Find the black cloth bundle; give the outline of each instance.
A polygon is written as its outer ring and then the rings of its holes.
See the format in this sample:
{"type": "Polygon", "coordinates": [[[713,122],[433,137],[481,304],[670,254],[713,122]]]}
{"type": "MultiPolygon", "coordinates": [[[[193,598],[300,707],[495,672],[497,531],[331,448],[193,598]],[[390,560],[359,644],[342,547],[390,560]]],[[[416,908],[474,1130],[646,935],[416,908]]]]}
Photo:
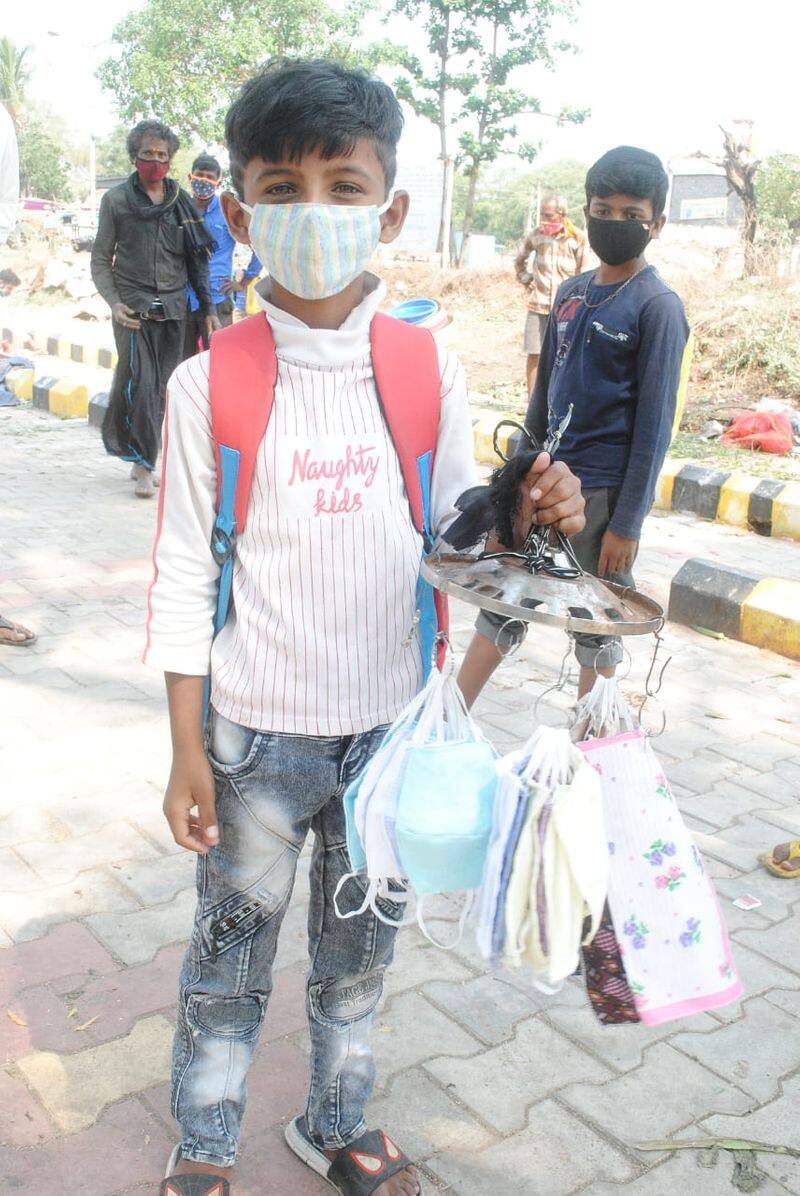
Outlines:
{"type": "Polygon", "coordinates": [[[444,534],[444,539],[456,552],[465,552],[478,545],[489,532],[496,531],[502,545],[508,548],[514,546],[513,526],[519,510],[521,484],[541,450],[523,449],[494,471],[488,485],[472,487],[460,495],[455,504],[461,513],[444,534]]]}

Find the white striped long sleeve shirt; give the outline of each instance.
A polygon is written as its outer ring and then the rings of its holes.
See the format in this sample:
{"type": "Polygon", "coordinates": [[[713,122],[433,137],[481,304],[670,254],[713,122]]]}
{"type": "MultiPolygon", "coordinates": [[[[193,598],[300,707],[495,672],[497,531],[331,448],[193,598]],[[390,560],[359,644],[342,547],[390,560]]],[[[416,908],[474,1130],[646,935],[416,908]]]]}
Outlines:
{"type": "MultiPolygon", "coordinates": [[[[162,496],[148,614],[147,663],[164,671],[203,676],[211,666],[211,705],[228,720],[259,730],[317,736],[352,735],[393,720],[420,687],[422,670],[418,638],[413,632],[421,540],[412,523],[399,460],[379,407],[370,358],[369,327],[386,291],[382,283],[368,275],[367,295],[338,330],[314,330],[261,298],[275,338],[278,368],[273,411],[257,458],[246,525],[237,542],[229,619],[212,646],[212,626],[219,572],[209,548],[215,514],[216,472],[210,422],[207,353],[182,363],[170,379],[165,420],[162,496]]],[[[456,357],[440,349],[441,413],[432,483],[433,532],[440,534],[454,517],[457,495],[476,482],[465,378],[456,357]]]]}

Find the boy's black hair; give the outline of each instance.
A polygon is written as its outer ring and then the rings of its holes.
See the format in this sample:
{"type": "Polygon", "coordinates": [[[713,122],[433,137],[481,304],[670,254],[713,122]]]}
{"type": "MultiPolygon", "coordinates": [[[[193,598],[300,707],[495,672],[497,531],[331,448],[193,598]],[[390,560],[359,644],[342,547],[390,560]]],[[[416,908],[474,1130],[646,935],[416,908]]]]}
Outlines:
{"type": "Polygon", "coordinates": [[[396,150],[403,126],[403,115],[392,88],[366,72],[326,60],[282,60],[269,65],[245,84],[225,117],[225,134],[234,186],[241,198],[244,170],[248,162],[257,156],[269,162],[297,161],[303,154],[315,149],[326,159],[350,153],[360,138],[371,143],[383,167],[387,192],[393,185],[396,172],[396,150]]]}
{"type": "Polygon", "coordinates": [[[654,219],[658,219],[664,212],[668,187],[668,176],[659,158],[650,152],[632,146],[620,146],[605,153],[589,170],[586,177],[586,195],[588,204],[593,197],[606,198],[615,194],[629,195],[641,199],[652,200],[654,219]]]}
{"type": "Polygon", "coordinates": [[[218,160],[213,156],[204,152],[197,156],[192,164],[191,170],[193,174],[199,171],[215,174],[216,178],[221,178],[222,172],[221,166],[218,160]]]}
{"type": "Polygon", "coordinates": [[[171,129],[162,122],[154,119],[147,119],[139,122],[128,134],[126,145],[129,156],[132,162],[137,157],[143,140],[148,134],[166,142],[170,160],[178,150],[180,143],[178,137],[171,129]]]}

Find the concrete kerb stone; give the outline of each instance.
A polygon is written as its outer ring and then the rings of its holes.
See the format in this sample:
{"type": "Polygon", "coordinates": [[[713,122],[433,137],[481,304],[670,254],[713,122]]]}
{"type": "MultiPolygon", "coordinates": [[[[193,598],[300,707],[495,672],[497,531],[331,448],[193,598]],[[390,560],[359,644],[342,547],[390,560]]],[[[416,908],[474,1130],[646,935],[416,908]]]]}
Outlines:
{"type": "MultiPolygon", "coordinates": [[[[77,342],[60,334],[45,337],[46,351],[49,355],[92,367],[114,369],[118,357],[114,345],[99,345],[95,343],[77,342]]],[[[28,330],[23,327],[2,327],[0,335],[3,342],[11,346],[23,348],[29,335],[28,330]]]]}
{"type": "Polygon", "coordinates": [[[690,559],[685,562],[671,582],[668,616],[671,621],[690,627],[717,632],[729,638],[773,651],[793,659],[800,659],[800,583],[788,579],[768,578],[731,566],[725,566],[700,559],[690,559]]]}

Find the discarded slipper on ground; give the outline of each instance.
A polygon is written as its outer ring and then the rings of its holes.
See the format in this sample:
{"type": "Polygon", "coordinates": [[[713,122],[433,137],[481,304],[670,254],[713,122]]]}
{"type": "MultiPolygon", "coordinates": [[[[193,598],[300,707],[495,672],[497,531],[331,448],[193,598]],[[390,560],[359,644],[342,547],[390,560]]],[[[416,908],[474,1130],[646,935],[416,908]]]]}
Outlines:
{"type": "Polygon", "coordinates": [[[180,1146],[177,1146],[172,1153],[167,1168],[166,1178],[162,1182],[160,1188],[160,1196],[230,1196],[230,1187],[228,1181],[215,1175],[198,1173],[194,1174],[172,1175],[174,1170],[181,1158],[180,1146]]]}
{"type": "Polygon", "coordinates": [[[771,852],[762,853],[759,857],[760,862],[764,865],[771,874],[783,879],[800,878],[800,839],[777,845],[771,852]]]}
{"type": "MultiPolygon", "coordinates": [[[[285,1136],[287,1144],[301,1160],[344,1196],[368,1196],[393,1176],[414,1164],[383,1131],[367,1131],[341,1152],[333,1163],[309,1139],[304,1116],[298,1116],[286,1127],[285,1136]]],[[[419,1187],[420,1196],[424,1196],[421,1181],[419,1187]]]]}

